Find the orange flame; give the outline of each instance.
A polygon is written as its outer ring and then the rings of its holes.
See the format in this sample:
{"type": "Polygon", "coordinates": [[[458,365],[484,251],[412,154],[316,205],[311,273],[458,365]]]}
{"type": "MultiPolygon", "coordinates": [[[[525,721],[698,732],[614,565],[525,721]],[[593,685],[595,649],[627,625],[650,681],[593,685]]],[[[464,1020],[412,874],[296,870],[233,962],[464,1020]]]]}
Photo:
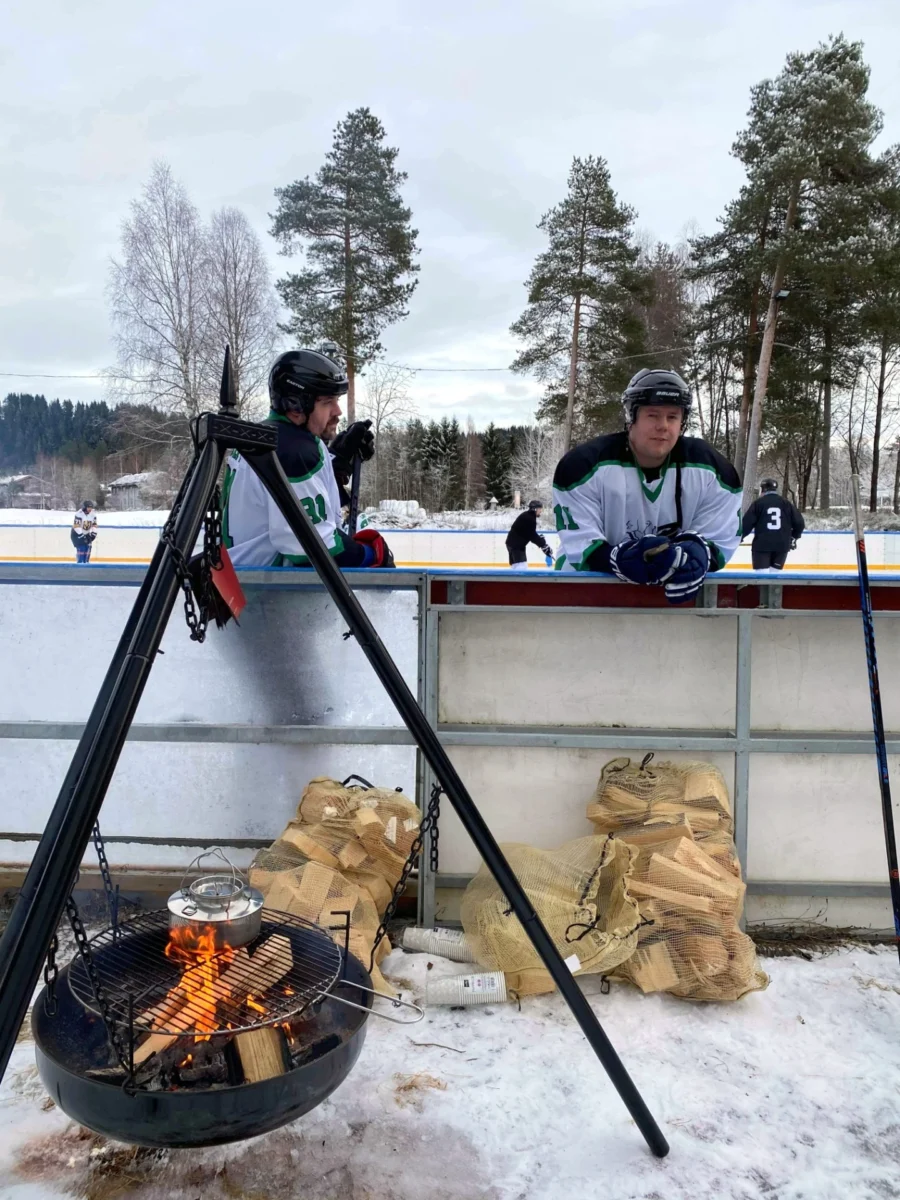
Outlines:
{"type": "Polygon", "coordinates": [[[220,1028],[217,1016],[218,998],[215,986],[221,972],[234,957],[234,951],[229,948],[217,949],[215,929],[210,924],[202,927],[184,926],[172,928],[165,950],[166,957],[183,964],[184,972],[177,988],[172,990],[187,995],[186,1011],[190,1014],[191,1026],[200,1031],[195,1037],[196,1041],[209,1040],[210,1035],[220,1028]]]}

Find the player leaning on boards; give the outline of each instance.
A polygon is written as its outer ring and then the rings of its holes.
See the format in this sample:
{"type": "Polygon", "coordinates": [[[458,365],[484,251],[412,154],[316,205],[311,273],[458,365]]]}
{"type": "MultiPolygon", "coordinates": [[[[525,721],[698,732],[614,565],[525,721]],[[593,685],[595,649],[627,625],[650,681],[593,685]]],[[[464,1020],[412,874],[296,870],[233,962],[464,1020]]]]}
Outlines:
{"type": "Polygon", "coordinates": [[[695,598],[707,573],[724,567],[741,538],[741,485],[735,468],[707,442],[682,434],[691,410],[691,391],[676,372],[644,369],[632,378],[623,396],[625,431],[598,437],[567,452],[556,467],[553,490],[554,508],[560,540],[557,570],[608,572],[629,583],[663,586],[668,603],[679,604],[695,598]]]}
{"type": "Polygon", "coordinates": [[[74,517],[73,526],[69,536],[76,551],[76,564],[86,564],[90,562],[93,543],[97,536],[97,520],[94,502],[86,499],[74,517]]]}
{"type": "MultiPolygon", "coordinates": [[[[348,391],[348,379],[336,362],[320,353],[304,349],[287,352],[278,357],[269,374],[270,411],[267,421],[278,426],[277,456],[299,501],[337,564],[342,567],[394,567],[393,555],[376,529],[364,528],[351,537],[341,527],[341,498],[336,474],[349,479],[355,455],[370,460],[375,450],[369,421],[354,422],[345,432],[334,436],[341,417],[340,397],[348,391]]],[[[233,566],[309,566],[308,560],[275,502],[237,451],[230,455],[225,472],[223,535],[233,566]]]]}

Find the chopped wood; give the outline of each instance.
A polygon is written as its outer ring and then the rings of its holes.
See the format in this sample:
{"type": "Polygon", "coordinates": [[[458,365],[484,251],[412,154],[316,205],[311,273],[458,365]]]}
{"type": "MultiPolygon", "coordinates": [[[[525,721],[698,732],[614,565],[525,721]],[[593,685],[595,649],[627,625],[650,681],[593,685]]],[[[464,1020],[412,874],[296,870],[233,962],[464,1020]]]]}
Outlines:
{"type": "Polygon", "coordinates": [[[290,938],[282,934],[272,934],[255,952],[248,962],[236,961],[223,972],[213,986],[217,999],[225,999],[235,995],[243,999],[248,993],[258,998],[293,968],[293,957],[290,938]]]}
{"type": "MultiPolygon", "coordinates": [[[[242,1000],[249,994],[257,998],[292,969],[293,961],[290,939],[283,935],[271,935],[251,958],[245,951],[242,957],[239,951],[227,969],[221,973],[210,989],[217,1002],[236,997],[242,1000]]],[[[166,1032],[152,1033],[134,1053],[134,1066],[140,1065],[152,1055],[165,1049],[183,1033],[195,1027],[201,1001],[192,1001],[190,991],[179,984],[178,991],[184,994],[180,1011],[165,1019],[166,1032]]]]}
{"type": "Polygon", "coordinates": [[[675,849],[673,857],[676,862],[706,874],[714,876],[725,883],[731,885],[735,884],[735,876],[724,867],[708,852],[695,844],[684,839],[675,849]]]}
{"type": "Polygon", "coordinates": [[[743,892],[743,885],[732,879],[728,882],[683,865],[679,862],[654,853],[650,859],[648,874],[649,882],[665,887],[690,888],[692,893],[716,899],[722,897],[734,900],[743,892]]]}
{"type": "Polygon", "coordinates": [[[619,835],[620,840],[637,847],[660,844],[682,840],[688,840],[693,842],[693,835],[690,825],[687,821],[680,821],[676,823],[662,823],[658,822],[647,823],[640,827],[619,835]]]}
{"type": "Polygon", "coordinates": [[[352,824],[356,832],[361,836],[377,828],[381,833],[385,826],[375,810],[371,808],[360,808],[354,815],[352,824]]]}
{"type": "Polygon", "coordinates": [[[288,826],[280,836],[280,840],[289,844],[311,861],[316,862],[333,869],[338,869],[340,865],[337,857],[322,846],[300,828],[292,824],[288,826]]]}
{"type": "Polygon", "coordinates": [[[250,1030],[236,1034],[233,1039],[240,1059],[245,1083],[254,1083],[286,1073],[284,1050],[284,1035],[281,1029],[275,1026],[267,1026],[262,1028],[250,1030]]]}
{"type": "Polygon", "coordinates": [[[667,990],[677,986],[680,981],[679,976],[666,945],[662,942],[656,942],[637,949],[627,964],[628,973],[639,987],[646,993],[667,990]]]}
{"type": "Polygon", "coordinates": [[[340,865],[345,868],[349,869],[353,869],[360,866],[369,856],[367,850],[358,841],[348,841],[339,852],[337,857],[340,865]]]}
{"type": "Polygon", "coordinates": [[[712,914],[714,910],[712,900],[707,897],[694,895],[633,878],[627,882],[628,891],[635,897],[647,897],[664,901],[674,906],[706,914],[712,914]]]}

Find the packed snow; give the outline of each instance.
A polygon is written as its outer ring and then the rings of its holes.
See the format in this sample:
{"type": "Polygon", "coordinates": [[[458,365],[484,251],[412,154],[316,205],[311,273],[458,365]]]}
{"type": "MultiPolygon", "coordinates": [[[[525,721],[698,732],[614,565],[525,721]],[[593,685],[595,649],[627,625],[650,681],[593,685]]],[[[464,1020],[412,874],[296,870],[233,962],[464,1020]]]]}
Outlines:
{"type": "MultiPolygon", "coordinates": [[[[796,957],[764,960],[771,986],[732,1005],[695,1005],[663,995],[648,997],[621,983],[602,997],[597,979],[582,981],[596,1013],[672,1146],[667,1160],[654,1159],[562,1001],[556,995],[479,1009],[429,1008],[424,1022],[403,1028],[370,1018],[366,1043],[349,1078],[323,1105],[289,1127],[244,1143],[198,1151],[135,1151],[79,1130],[46,1098],[36,1074],[31,1041],[21,1039],[0,1091],[0,1196],[5,1200],[46,1200],[57,1196],[108,1197],[126,1194],[134,1200],[224,1200],[228,1197],[318,1200],[700,1200],[881,1200],[900,1195],[900,974],[896,951],[856,946],[808,962],[796,957]]],[[[427,976],[466,973],[472,967],[395,949],[383,967],[406,998],[422,997],[427,976]]]]}
{"type": "MultiPolygon", "coordinates": [[[[378,528],[473,530],[508,530],[514,519],[522,512],[522,508],[497,507],[486,510],[456,510],[429,513],[414,501],[395,501],[387,500],[379,508],[369,507],[365,510],[370,522],[378,528]]],[[[0,508],[0,525],[71,526],[74,510],[46,510],[15,508],[0,508]]],[[[100,527],[144,527],[161,528],[169,516],[169,510],[99,510],[98,515],[100,527]]],[[[852,530],[852,517],[849,510],[830,510],[824,513],[809,512],[805,514],[807,530],[852,530]]],[[[864,524],[867,530],[900,531],[900,517],[889,510],[881,509],[874,514],[864,513],[864,524]]],[[[542,525],[546,525],[548,516],[553,519],[548,507],[544,509],[542,525]]]]}

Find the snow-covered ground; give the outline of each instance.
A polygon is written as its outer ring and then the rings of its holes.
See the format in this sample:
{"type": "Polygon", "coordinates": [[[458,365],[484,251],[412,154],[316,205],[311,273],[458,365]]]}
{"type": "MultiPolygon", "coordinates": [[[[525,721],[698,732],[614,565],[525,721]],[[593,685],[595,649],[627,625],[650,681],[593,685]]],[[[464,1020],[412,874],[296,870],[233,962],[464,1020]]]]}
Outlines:
{"type": "MultiPolygon", "coordinates": [[[[427,513],[423,510],[416,516],[370,509],[366,510],[375,526],[381,528],[410,528],[493,530],[507,530],[522,508],[502,508],[486,511],[464,510],[427,513]]],[[[70,526],[73,513],[67,510],[45,510],[0,508],[0,525],[70,526]]],[[[169,515],[167,510],[143,510],[121,511],[104,510],[97,513],[101,527],[161,527],[169,515]]],[[[823,513],[807,512],[805,517],[808,530],[851,530],[852,518],[849,510],[832,510],[823,513]]],[[[900,516],[882,508],[874,514],[864,513],[865,528],[873,530],[900,530],[900,516]]],[[[552,513],[545,508],[541,525],[552,526],[552,513]]]]}
{"type": "MultiPolygon", "coordinates": [[[[900,1196],[900,974],[895,951],[856,947],[808,962],[796,957],[765,960],[772,985],[732,1005],[699,1006],[665,996],[645,997],[623,984],[601,997],[597,979],[584,983],[601,1021],[671,1144],[671,1155],[663,1161],[653,1158],[561,1000],[554,996],[483,1009],[430,1009],[424,1022],[405,1029],[370,1019],[366,1045],[349,1079],[327,1102],[290,1127],[233,1147],[174,1152],[134,1151],[81,1132],[47,1101],[35,1074],[31,1042],[21,1040],[0,1092],[0,1196],[5,1200],[127,1196],[136,1200],[225,1200],[229,1197],[318,1200],[880,1200],[900,1196]]],[[[469,967],[395,949],[384,968],[409,997],[422,996],[430,963],[434,974],[465,973],[469,967]]]]}

